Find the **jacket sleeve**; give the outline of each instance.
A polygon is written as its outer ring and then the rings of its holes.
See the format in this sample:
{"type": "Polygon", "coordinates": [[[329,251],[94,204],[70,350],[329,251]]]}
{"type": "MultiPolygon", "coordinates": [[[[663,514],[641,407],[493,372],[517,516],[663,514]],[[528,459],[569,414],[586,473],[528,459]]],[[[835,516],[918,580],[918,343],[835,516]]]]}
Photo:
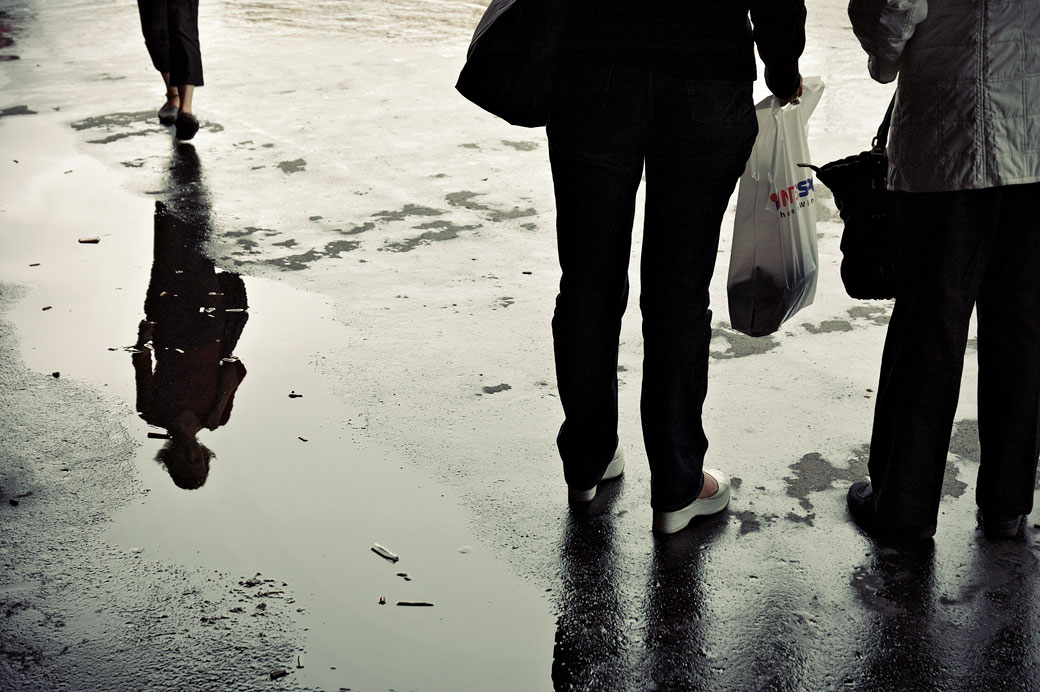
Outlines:
{"type": "Polygon", "coordinates": [[[798,61],[805,47],[805,28],[806,12],[804,0],[752,0],[750,11],[754,40],[765,68],[765,82],[771,92],[779,98],[786,98],[794,94],[798,87],[800,79],[798,61]]]}
{"type": "Polygon", "coordinates": [[[854,32],[868,56],[868,69],[872,78],[881,83],[887,83],[895,80],[900,68],[905,46],[915,32],[916,26],[926,19],[928,12],[928,0],[851,0],[848,11],[854,32]]]}

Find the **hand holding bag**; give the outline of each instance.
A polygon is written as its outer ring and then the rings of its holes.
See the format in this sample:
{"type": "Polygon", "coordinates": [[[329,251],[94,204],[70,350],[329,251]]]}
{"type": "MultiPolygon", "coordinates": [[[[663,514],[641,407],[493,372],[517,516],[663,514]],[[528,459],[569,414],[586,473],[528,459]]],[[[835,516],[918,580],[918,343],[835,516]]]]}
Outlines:
{"type": "Polygon", "coordinates": [[[569,3],[562,0],[493,0],[475,29],[456,87],[463,96],[483,109],[515,125],[530,127],[542,127],[547,123],[556,55],[569,3]]]}
{"type": "Polygon", "coordinates": [[[782,108],[773,95],[756,105],[759,133],[744,173],[740,179],[727,286],[730,320],[733,328],[751,336],[763,336],[773,333],[788,319],[814,300],[818,272],[814,180],[797,162],[810,160],[807,139],[807,122],[822,96],[824,86],[820,78],[806,78],[803,82],[803,95],[798,102],[782,108]]]}
{"type": "Polygon", "coordinates": [[[895,297],[897,256],[895,231],[896,221],[894,194],[887,189],[888,162],[886,148],[889,126],[894,104],[893,97],[870,150],[817,167],[806,164],[832,192],[844,226],[840,247],[843,254],[841,265],[841,277],[848,296],[859,299],[889,299],[895,297]]]}

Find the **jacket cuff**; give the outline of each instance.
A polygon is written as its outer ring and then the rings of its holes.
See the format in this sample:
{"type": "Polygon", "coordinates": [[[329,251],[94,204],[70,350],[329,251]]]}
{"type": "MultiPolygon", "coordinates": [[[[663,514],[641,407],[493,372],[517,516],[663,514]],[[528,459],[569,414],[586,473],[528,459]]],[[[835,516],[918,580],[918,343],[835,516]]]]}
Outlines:
{"type": "Polygon", "coordinates": [[[797,91],[801,78],[798,67],[798,62],[786,65],[765,65],[765,82],[771,93],[781,99],[789,98],[797,91]]]}

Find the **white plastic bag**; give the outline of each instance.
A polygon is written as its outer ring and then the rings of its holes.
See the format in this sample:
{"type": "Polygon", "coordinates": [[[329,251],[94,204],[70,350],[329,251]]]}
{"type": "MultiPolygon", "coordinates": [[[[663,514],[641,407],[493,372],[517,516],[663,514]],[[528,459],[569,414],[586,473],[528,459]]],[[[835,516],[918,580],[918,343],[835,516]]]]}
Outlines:
{"type": "Polygon", "coordinates": [[[788,319],[814,300],[818,271],[818,261],[813,170],[797,165],[811,162],[807,140],[807,122],[822,95],[824,86],[820,78],[805,78],[800,102],[781,108],[772,95],[756,105],[759,133],[744,173],[740,179],[727,287],[730,318],[733,328],[751,336],[763,336],[773,333],[788,319]]]}

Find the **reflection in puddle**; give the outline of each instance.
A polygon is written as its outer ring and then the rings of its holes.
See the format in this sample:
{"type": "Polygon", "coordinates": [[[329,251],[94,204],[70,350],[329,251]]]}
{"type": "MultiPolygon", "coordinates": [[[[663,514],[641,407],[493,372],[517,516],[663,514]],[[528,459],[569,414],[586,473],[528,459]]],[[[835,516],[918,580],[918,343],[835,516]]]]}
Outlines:
{"type": "MultiPolygon", "coordinates": [[[[422,470],[437,458],[405,459],[395,451],[361,445],[379,434],[367,429],[370,410],[381,402],[358,397],[320,368],[333,346],[347,341],[346,327],[331,320],[333,308],[326,299],[273,281],[244,276],[241,306],[248,292],[249,317],[232,351],[250,370],[235,392],[233,411],[225,425],[199,432],[198,439],[218,452],[201,491],[183,492],[154,458],[165,442],[148,438],[156,429],[136,415],[134,376],[123,347],[133,344],[153,276],[155,203],[122,191],[125,180],[87,157],[72,155],[68,136],[56,120],[35,117],[0,119],[4,140],[15,143],[10,155],[23,163],[1,166],[0,209],[6,209],[0,267],[7,280],[27,286],[26,298],[8,313],[21,338],[23,362],[42,377],[60,369],[62,379],[96,389],[100,403],[85,415],[113,415],[141,444],[132,470],[139,500],[114,511],[99,540],[108,546],[89,559],[112,566],[117,555],[132,554],[178,575],[153,597],[173,610],[180,594],[196,589],[209,593],[229,573],[243,583],[225,594],[232,602],[208,598],[203,626],[249,631],[245,619],[275,639],[296,641],[301,663],[281,661],[294,683],[320,689],[419,689],[430,692],[487,688],[532,692],[549,689],[554,626],[543,593],[514,574],[475,537],[464,500],[422,470]],[[370,550],[377,541],[401,556],[393,565],[370,550]],[[98,244],[79,244],[84,228],[101,238],[98,244]],[[433,608],[397,607],[397,602],[430,602],[433,608]]],[[[159,212],[187,224],[204,220],[209,208],[199,186],[171,180],[159,212]]],[[[230,648],[204,652],[216,662],[250,657],[230,648]]],[[[163,345],[159,318],[152,328],[152,347],[163,345]]],[[[90,463],[121,467],[123,459],[98,458],[90,463]]],[[[137,584],[104,584],[98,589],[144,588],[137,584]]],[[[153,389],[159,367],[153,352],[150,366],[153,389]]],[[[86,481],[75,492],[101,492],[86,481]]],[[[358,354],[359,363],[371,362],[374,354],[358,354]]]]}
{"type": "Polygon", "coordinates": [[[140,324],[132,358],[136,383],[137,411],[147,423],[165,429],[167,441],[155,456],[179,488],[198,489],[206,482],[213,452],[196,438],[202,429],[214,430],[228,423],[236,391],[247,373],[244,364],[233,355],[248,318],[245,286],[239,274],[216,271],[213,261],[203,254],[203,246],[210,234],[209,203],[198,158],[192,145],[182,144],[175,147],[171,169],[171,181],[174,192],[170,208],[157,200],[154,216],[154,255],[144,308],[145,318],[140,324]]]}

